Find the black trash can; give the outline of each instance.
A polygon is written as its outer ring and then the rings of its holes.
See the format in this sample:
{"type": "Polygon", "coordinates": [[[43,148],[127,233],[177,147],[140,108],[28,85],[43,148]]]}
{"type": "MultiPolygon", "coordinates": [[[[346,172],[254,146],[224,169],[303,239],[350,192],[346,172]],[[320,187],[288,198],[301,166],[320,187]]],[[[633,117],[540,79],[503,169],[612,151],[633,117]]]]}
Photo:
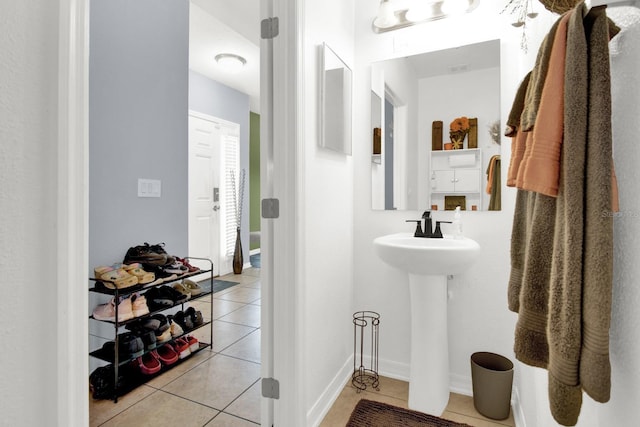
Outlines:
{"type": "Polygon", "coordinates": [[[510,411],[510,406],[514,367],[513,363],[508,359],[500,355],[488,352],[475,352],[471,357],[473,396],[474,406],[479,413],[489,418],[500,420],[508,418],[510,411]]]}

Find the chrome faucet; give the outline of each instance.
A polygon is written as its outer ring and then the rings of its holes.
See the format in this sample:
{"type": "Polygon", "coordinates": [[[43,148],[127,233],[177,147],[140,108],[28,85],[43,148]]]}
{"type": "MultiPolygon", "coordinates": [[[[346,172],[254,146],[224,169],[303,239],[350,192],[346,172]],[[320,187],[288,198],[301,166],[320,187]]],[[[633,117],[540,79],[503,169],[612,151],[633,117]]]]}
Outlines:
{"type": "Polygon", "coordinates": [[[416,229],[414,233],[414,237],[429,238],[443,238],[440,225],[442,223],[451,223],[451,221],[436,221],[436,226],[434,231],[432,228],[432,220],[430,211],[425,211],[422,216],[421,220],[406,220],[406,222],[416,222],[416,229]],[[422,219],[424,220],[424,232],[422,226],[422,219]]]}

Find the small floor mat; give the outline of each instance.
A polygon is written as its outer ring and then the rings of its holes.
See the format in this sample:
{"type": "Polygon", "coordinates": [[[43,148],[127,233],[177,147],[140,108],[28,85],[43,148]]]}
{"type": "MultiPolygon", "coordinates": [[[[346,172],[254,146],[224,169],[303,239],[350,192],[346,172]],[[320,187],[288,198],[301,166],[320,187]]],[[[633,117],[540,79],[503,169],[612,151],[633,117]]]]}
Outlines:
{"type": "Polygon", "coordinates": [[[205,292],[208,292],[211,288],[211,292],[215,294],[216,293],[234,286],[239,285],[239,283],[235,282],[225,281],[217,279],[213,279],[213,284],[210,279],[206,279],[198,282],[205,292]]]}
{"type": "Polygon", "coordinates": [[[371,400],[361,399],[354,409],[348,422],[346,427],[472,427],[467,424],[458,423],[427,414],[371,400]]]}

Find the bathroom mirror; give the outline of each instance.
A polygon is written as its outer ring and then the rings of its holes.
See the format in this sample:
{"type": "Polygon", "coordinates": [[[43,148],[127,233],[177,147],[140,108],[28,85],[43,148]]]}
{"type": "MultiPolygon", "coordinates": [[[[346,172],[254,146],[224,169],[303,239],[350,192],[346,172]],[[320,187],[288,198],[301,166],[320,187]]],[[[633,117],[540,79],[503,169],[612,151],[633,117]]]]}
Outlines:
{"type": "Polygon", "coordinates": [[[494,157],[501,154],[500,93],[500,40],[492,40],[453,48],[376,62],[371,66],[371,162],[372,210],[396,210],[451,209],[453,204],[462,204],[465,210],[500,210],[500,168],[495,168],[498,174],[488,174],[489,164],[499,165],[494,157]],[[463,116],[471,119],[473,141],[469,145],[470,133],[466,136],[462,150],[445,150],[444,144],[450,142],[449,133],[450,123],[455,119],[463,116]],[[380,134],[380,150],[376,153],[376,133],[380,134]],[[487,186],[490,175],[492,184],[487,186]],[[486,193],[489,186],[492,194],[486,193]]]}
{"type": "Polygon", "coordinates": [[[352,71],[328,45],[324,44],[321,46],[320,91],[321,112],[320,123],[320,136],[319,140],[322,147],[337,151],[351,156],[352,148],[352,71]]]}

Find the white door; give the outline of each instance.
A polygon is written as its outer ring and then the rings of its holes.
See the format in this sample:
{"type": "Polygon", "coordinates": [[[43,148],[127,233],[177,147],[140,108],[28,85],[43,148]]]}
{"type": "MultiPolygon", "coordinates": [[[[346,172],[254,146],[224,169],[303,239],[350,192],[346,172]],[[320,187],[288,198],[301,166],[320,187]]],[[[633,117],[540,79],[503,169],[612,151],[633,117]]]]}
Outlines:
{"type": "MultiPolygon", "coordinates": [[[[218,123],[190,113],[189,118],[189,161],[188,165],[189,175],[188,191],[189,205],[189,256],[209,259],[213,261],[214,269],[214,276],[218,276],[220,272],[220,249],[221,245],[220,224],[220,177],[222,169],[221,160],[221,129],[218,123]]],[[[192,264],[207,269],[211,266],[205,262],[193,260],[192,264]]]]}

